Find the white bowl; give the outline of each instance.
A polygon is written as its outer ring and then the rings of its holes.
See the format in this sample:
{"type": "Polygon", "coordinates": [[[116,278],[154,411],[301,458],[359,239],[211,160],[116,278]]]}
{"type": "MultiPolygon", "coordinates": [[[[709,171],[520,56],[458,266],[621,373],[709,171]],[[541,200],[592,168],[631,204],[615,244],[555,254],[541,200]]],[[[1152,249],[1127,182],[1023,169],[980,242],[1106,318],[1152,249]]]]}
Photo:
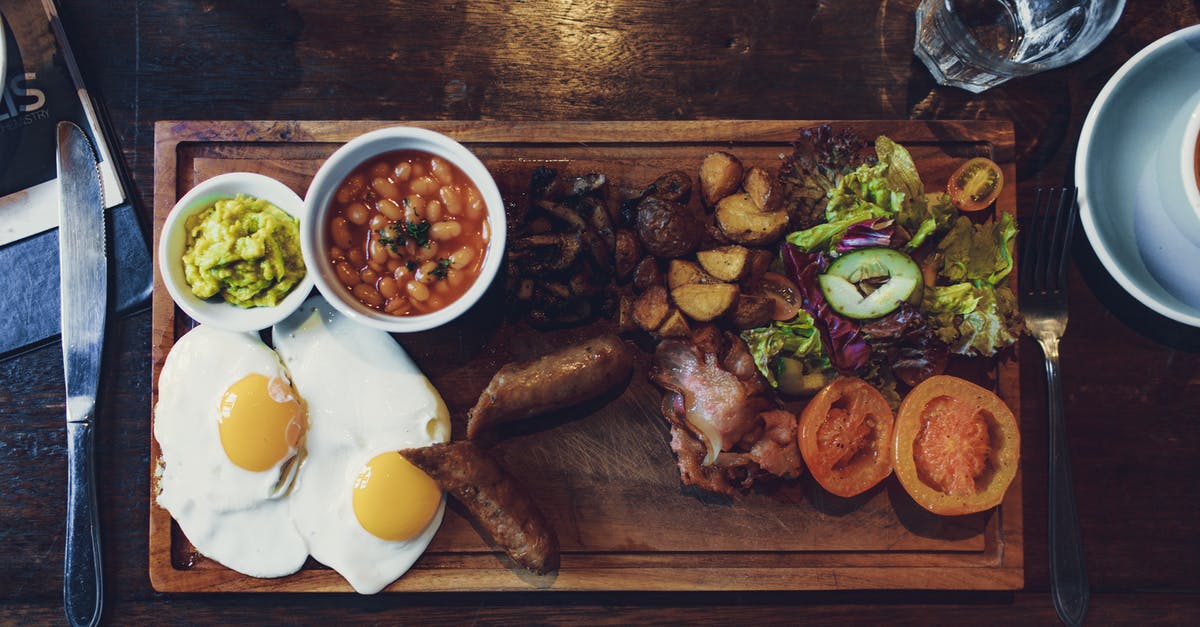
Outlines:
{"type": "Polygon", "coordinates": [[[366,325],[392,332],[414,332],[427,330],[452,321],[477,303],[493,281],[502,263],[505,245],[506,221],[502,199],[493,178],[481,161],[461,144],[442,134],[416,127],[389,127],[366,133],[352,140],[333,153],[316,173],[304,201],[310,219],[301,223],[301,240],[305,261],[317,288],[332,305],[350,318],[366,325]],[[327,253],[330,248],[329,235],[324,227],[333,196],[343,180],[359,165],[379,155],[400,150],[417,150],[443,158],[458,167],[476,186],[486,206],[489,239],[480,273],[475,282],[462,296],[442,309],[426,314],[407,316],[396,316],[371,309],[354,299],[337,277],[327,253]]]}
{"type": "Polygon", "coordinates": [[[256,331],[272,326],[297,310],[311,292],[313,285],[313,273],[310,266],[306,275],[277,306],[244,308],[224,302],[221,298],[202,299],[193,294],[185,279],[182,257],[186,241],[186,221],[188,217],[213,205],[217,200],[235,197],[240,194],[265,200],[299,220],[302,231],[307,221],[303,200],[283,183],[269,177],[252,173],[228,173],[205,180],[193,188],[178,201],[165,220],[158,250],[158,265],[165,285],[174,302],[195,321],[233,331],[256,331]]]}
{"type": "Polygon", "coordinates": [[[1075,176],[1079,191],[1080,215],[1085,232],[1103,266],[1128,293],[1154,311],[1185,324],[1200,328],[1200,274],[1195,271],[1200,255],[1196,234],[1200,229],[1200,219],[1187,202],[1178,164],[1181,135],[1200,98],[1200,25],[1179,30],[1152,43],[1125,63],[1103,88],[1085,119],[1076,156],[1075,176]],[[1164,168],[1164,154],[1170,165],[1164,168]]]}

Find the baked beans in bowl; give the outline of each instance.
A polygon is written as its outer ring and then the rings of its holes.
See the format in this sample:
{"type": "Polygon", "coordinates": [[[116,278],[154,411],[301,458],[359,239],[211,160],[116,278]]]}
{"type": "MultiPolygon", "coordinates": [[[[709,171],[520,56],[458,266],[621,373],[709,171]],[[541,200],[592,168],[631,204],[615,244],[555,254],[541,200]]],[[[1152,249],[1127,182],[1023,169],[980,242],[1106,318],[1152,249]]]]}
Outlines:
{"type": "Polygon", "coordinates": [[[456,318],[479,300],[497,273],[503,257],[505,217],[499,191],[484,165],[463,146],[442,134],[411,127],[393,127],[370,132],[351,141],[332,154],[316,174],[304,202],[312,218],[302,227],[301,240],[305,261],[313,274],[316,287],[336,308],[364,324],[394,332],[411,332],[433,328],[456,318]]]}

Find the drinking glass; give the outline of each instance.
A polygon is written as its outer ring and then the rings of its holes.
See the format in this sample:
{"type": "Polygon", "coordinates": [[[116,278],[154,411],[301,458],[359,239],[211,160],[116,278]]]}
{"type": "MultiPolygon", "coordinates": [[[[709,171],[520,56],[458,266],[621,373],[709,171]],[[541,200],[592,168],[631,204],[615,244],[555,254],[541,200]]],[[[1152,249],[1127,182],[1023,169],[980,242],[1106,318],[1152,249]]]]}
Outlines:
{"type": "Polygon", "coordinates": [[[1015,77],[1027,76],[1074,62],[1090,52],[1108,35],[1123,11],[1126,0],[923,0],[916,11],[916,37],[914,51],[940,84],[958,87],[978,94],[1015,77]]]}

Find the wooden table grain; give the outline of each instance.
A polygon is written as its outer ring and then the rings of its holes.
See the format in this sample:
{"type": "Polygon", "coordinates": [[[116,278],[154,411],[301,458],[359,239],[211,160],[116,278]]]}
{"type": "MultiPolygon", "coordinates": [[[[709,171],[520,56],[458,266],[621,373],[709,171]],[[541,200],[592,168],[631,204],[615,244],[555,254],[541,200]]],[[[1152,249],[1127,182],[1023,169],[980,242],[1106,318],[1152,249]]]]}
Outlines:
{"type": "MultiPolygon", "coordinates": [[[[1071,66],[1006,84],[980,95],[937,86],[911,52],[916,0],[774,2],[722,0],[691,6],[654,0],[566,0],[421,2],[180,0],[60,0],[61,9],[85,77],[104,99],[148,212],[153,186],[153,124],[160,119],[411,119],[578,120],[735,119],[1010,119],[1016,128],[1018,205],[1029,206],[1035,187],[1061,184],[1069,175],[1082,122],[1095,96],[1117,68],[1138,50],[1169,32],[1200,22],[1200,3],[1194,1],[1130,2],[1111,36],[1093,53],[1071,66]]],[[[111,322],[102,381],[98,451],[106,594],[105,622],[112,624],[254,622],[516,623],[607,622],[1017,623],[1050,624],[1056,620],[1049,596],[1046,542],[1046,431],[1039,422],[1026,422],[1024,437],[1025,590],[1014,593],[904,592],[722,593],[498,593],[394,595],[166,595],[153,592],[148,578],[147,515],[151,319],[144,312],[111,322]]],[[[1081,520],[1092,590],[1090,624],[1200,624],[1200,455],[1200,332],[1168,321],[1131,300],[1103,270],[1083,236],[1073,250],[1070,326],[1062,345],[1065,394],[1081,520]]],[[[0,624],[60,622],[65,480],[61,351],[52,345],[0,363],[0,624]]],[[[1022,415],[1045,412],[1038,351],[1027,338],[1021,352],[1022,415]]]]}

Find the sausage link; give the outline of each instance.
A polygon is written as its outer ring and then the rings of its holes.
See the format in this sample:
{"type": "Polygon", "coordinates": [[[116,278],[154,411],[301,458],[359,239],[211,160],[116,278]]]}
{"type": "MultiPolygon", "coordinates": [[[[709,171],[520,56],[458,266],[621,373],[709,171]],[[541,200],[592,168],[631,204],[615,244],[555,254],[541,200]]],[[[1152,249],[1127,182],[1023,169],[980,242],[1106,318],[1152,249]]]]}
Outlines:
{"type": "Polygon", "coordinates": [[[560,561],[559,541],[554,530],[529,497],[509,474],[505,471],[474,442],[468,440],[400,451],[400,454],[431,477],[445,490],[464,505],[474,519],[515,562],[524,568],[542,574],[558,569],[560,561]]]}
{"type": "Polygon", "coordinates": [[[633,351],[616,335],[605,335],[564,348],[530,361],[504,365],[493,377],[468,415],[467,436],[471,438],[496,425],[520,420],[572,406],[597,398],[628,379],[633,367],[633,351]]]}

